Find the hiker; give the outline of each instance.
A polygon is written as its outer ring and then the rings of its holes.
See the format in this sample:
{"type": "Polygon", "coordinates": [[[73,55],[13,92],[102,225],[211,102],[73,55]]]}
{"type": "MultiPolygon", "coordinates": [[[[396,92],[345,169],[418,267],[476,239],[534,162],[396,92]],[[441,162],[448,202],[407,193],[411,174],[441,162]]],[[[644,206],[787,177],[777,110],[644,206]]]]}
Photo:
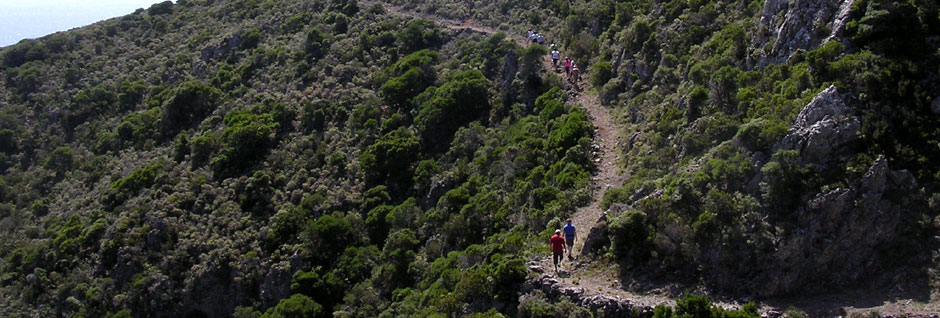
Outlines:
{"type": "Polygon", "coordinates": [[[557,71],[557,66],[560,54],[557,50],[552,50],[551,52],[552,64],[553,68],[556,68],[557,71]]]}
{"type": "Polygon", "coordinates": [[[580,70],[577,65],[573,60],[572,62],[572,66],[570,74],[570,80],[576,84],[580,81],[580,70]]]}
{"type": "Polygon", "coordinates": [[[544,45],[544,37],[540,34],[538,34],[537,37],[537,41],[539,45],[544,45]]]}
{"type": "Polygon", "coordinates": [[[530,36],[530,38],[531,42],[536,43],[537,43],[538,34],[537,32],[533,32],[530,36]]]}
{"type": "Polygon", "coordinates": [[[572,223],[572,219],[567,219],[567,223],[562,229],[564,233],[565,240],[567,245],[568,257],[571,258],[571,253],[573,249],[574,242],[576,238],[576,228],[572,223]]]}
{"type": "Polygon", "coordinates": [[[553,263],[555,268],[555,272],[558,273],[558,264],[563,258],[565,252],[566,246],[565,239],[561,235],[562,231],[556,228],[555,233],[550,239],[550,242],[553,259],[553,263]]]}
{"type": "Polygon", "coordinates": [[[532,29],[530,29],[532,28],[528,29],[527,37],[528,39],[532,39],[533,33],[532,29]]]}
{"type": "Polygon", "coordinates": [[[554,51],[556,50],[556,46],[555,43],[552,43],[550,46],[550,50],[554,51]]]}
{"type": "Polygon", "coordinates": [[[565,74],[568,76],[570,76],[571,60],[567,55],[564,62],[565,74]]]}

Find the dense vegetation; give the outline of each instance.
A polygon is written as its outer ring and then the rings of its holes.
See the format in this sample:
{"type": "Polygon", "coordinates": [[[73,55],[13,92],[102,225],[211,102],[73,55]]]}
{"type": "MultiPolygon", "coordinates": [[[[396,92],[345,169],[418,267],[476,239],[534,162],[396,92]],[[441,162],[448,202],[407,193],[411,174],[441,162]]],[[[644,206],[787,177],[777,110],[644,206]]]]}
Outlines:
{"type": "MultiPolygon", "coordinates": [[[[430,21],[393,15],[380,5],[364,5],[353,0],[300,2],[183,0],[161,3],[127,16],[0,49],[0,299],[2,316],[154,316],[319,317],[466,316],[583,317],[591,314],[571,304],[517,293],[527,274],[524,263],[532,253],[545,253],[544,236],[590,197],[592,127],[585,113],[568,104],[559,78],[540,69],[545,49],[506,41],[507,34],[485,35],[445,29],[430,21]]],[[[777,60],[769,53],[772,32],[760,24],[763,1],[389,1],[426,14],[474,21],[521,34],[529,27],[545,33],[590,72],[589,83],[626,126],[622,142],[628,184],[608,191],[603,207],[622,203],[626,211],[611,219],[608,255],[620,262],[625,276],[696,282],[729,293],[760,294],[768,275],[789,264],[765,256],[806,230],[807,201],[856,185],[880,156],[893,170],[908,170],[917,180],[916,192],[887,191],[884,199],[904,209],[902,232],[875,246],[869,270],[910,268],[919,273],[927,267],[932,286],[937,287],[936,254],[940,176],[940,117],[938,111],[940,8],[930,1],[855,0],[842,36],[777,60]],[[846,96],[860,127],[856,146],[824,163],[805,161],[801,152],[778,147],[804,105],[830,85],[846,96]]],[[[657,307],[655,317],[753,317],[755,308],[724,312],[702,297],[686,295],[673,308],[657,307]]],[[[838,267],[806,270],[805,284],[781,292],[815,291],[867,281],[825,276],[838,267]]]]}
{"type": "Polygon", "coordinates": [[[539,62],[519,72],[523,49],[500,34],[491,36],[441,29],[432,22],[388,15],[380,5],[361,7],[354,1],[277,3],[249,1],[217,2],[182,1],[162,3],[120,18],[3,49],[2,129],[2,261],[3,315],[152,316],[327,317],[338,311],[350,317],[405,316],[474,311],[515,314],[519,286],[525,278],[524,256],[543,248],[536,238],[587,200],[592,127],[585,113],[564,103],[565,95],[541,77],[539,62]]]}

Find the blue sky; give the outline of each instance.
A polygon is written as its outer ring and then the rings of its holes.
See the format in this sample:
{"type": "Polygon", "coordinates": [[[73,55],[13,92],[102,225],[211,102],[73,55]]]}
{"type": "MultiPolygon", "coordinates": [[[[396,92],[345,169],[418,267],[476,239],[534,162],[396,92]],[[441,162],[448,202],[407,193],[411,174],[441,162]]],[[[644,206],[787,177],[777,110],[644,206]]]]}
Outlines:
{"type": "Polygon", "coordinates": [[[14,44],[25,38],[36,38],[53,33],[91,24],[98,21],[131,13],[140,8],[147,8],[154,3],[160,2],[164,0],[0,0],[0,47],[14,44]]]}

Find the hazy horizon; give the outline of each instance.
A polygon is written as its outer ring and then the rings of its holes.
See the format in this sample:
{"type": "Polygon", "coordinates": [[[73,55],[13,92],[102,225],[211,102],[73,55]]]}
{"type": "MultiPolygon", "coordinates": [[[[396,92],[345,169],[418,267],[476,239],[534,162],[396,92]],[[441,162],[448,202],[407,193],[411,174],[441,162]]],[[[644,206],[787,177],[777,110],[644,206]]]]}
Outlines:
{"type": "Polygon", "coordinates": [[[148,7],[164,0],[101,0],[97,1],[81,0],[0,0],[0,48],[14,44],[24,39],[31,39],[92,24],[96,22],[133,13],[136,9],[148,7]]]}

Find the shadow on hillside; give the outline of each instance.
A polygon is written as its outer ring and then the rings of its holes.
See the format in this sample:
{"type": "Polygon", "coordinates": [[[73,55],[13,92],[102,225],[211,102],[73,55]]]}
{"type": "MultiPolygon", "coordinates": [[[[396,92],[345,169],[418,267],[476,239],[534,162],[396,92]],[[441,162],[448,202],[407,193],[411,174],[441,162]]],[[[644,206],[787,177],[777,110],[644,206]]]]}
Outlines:
{"type": "Polygon", "coordinates": [[[931,301],[930,279],[926,268],[899,271],[893,275],[885,274],[880,277],[868,280],[867,286],[855,287],[833,292],[765,299],[761,301],[762,304],[784,310],[791,306],[795,307],[815,317],[825,316],[832,317],[844,315],[843,309],[864,309],[882,306],[889,302],[895,303],[910,300],[916,302],[925,303],[931,301]]]}
{"type": "Polygon", "coordinates": [[[877,277],[868,277],[857,282],[854,287],[836,291],[830,286],[813,286],[809,288],[818,291],[797,295],[763,298],[758,298],[744,294],[726,292],[713,288],[702,286],[700,278],[689,275],[658,275],[642,270],[627,270],[622,264],[619,274],[623,289],[637,294],[656,295],[677,298],[687,291],[697,294],[708,294],[713,302],[729,304],[753,301],[763,307],[770,307],[782,312],[792,306],[807,313],[811,317],[827,317],[844,316],[843,310],[854,309],[865,309],[882,306],[889,302],[902,302],[908,300],[921,303],[931,302],[930,278],[927,266],[917,268],[911,267],[881,274],[877,277]]]}

